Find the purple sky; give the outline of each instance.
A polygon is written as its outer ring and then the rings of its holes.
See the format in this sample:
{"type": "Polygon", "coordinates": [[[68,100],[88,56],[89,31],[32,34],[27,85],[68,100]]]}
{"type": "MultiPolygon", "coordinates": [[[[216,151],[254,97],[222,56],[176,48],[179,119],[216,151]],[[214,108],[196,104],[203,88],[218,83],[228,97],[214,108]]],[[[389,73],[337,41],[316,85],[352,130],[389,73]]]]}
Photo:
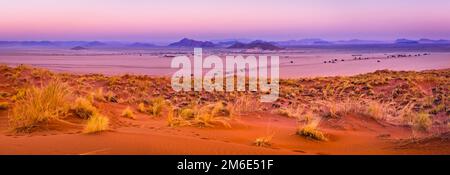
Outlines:
{"type": "Polygon", "coordinates": [[[246,0],[151,0],[133,0],[127,1],[109,0],[0,0],[0,40],[104,40],[127,41],[174,41],[186,36],[197,39],[256,38],[271,40],[279,40],[309,38],[321,38],[335,40],[357,38],[361,39],[390,40],[397,38],[413,38],[450,39],[450,0],[246,0]]]}

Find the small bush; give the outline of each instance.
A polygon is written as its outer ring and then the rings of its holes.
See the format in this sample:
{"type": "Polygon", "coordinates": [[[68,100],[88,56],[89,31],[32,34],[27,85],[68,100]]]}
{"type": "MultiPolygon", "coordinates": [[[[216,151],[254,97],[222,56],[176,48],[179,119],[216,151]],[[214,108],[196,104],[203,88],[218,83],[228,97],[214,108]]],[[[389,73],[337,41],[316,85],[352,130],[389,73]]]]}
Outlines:
{"type": "Polygon", "coordinates": [[[93,96],[93,99],[96,100],[100,102],[105,102],[105,100],[106,102],[105,97],[103,93],[103,88],[98,88],[96,91],[91,93],[91,96],[93,96]]]}
{"type": "Polygon", "coordinates": [[[133,112],[130,107],[128,107],[125,109],[124,110],[121,115],[123,117],[129,118],[131,119],[135,119],[134,113],[133,112]]]}
{"type": "Polygon", "coordinates": [[[151,115],[158,116],[160,116],[165,104],[165,100],[164,99],[159,97],[160,98],[156,98],[151,100],[151,104],[150,111],[151,115]]]}
{"type": "Polygon", "coordinates": [[[428,113],[420,113],[419,112],[413,121],[414,127],[420,130],[424,130],[424,131],[428,130],[432,123],[431,119],[430,118],[428,113]]]}
{"type": "Polygon", "coordinates": [[[68,102],[67,98],[70,93],[67,85],[62,83],[58,81],[55,81],[46,86],[42,88],[38,88],[34,87],[27,89],[21,97],[17,99],[16,103],[12,110],[12,115],[9,116],[10,123],[13,129],[17,131],[29,131],[34,127],[38,126],[41,122],[47,122],[51,120],[57,120],[61,118],[66,114],[68,108],[68,102]]]}
{"type": "Polygon", "coordinates": [[[195,117],[195,113],[193,109],[186,108],[182,110],[181,111],[180,116],[184,119],[191,120],[189,119],[194,119],[195,117]]]}
{"type": "Polygon", "coordinates": [[[375,119],[379,120],[383,120],[386,119],[387,115],[387,110],[386,112],[387,107],[379,103],[375,102],[369,102],[367,106],[367,114],[365,115],[368,115],[375,119]]]}
{"type": "Polygon", "coordinates": [[[298,129],[297,132],[298,135],[303,136],[307,138],[308,138],[320,141],[326,141],[328,140],[322,132],[318,130],[317,129],[315,125],[310,124],[298,129]]]}
{"type": "Polygon", "coordinates": [[[104,98],[107,102],[118,103],[118,99],[117,95],[115,95],[112,91],[108,91],[105,95],[104,98]]]}
{"type": "Polygon", "coordinates": [[[226,127],[231,128],[231,126],[228,121],[230,119],[229,116],[215,116],[218,114],[214,113],[214,109],[218,106],[221,106],[216,103],[217,104],[212,104],[204,106],[201,108],[200,108],[195,117],[194,122],[197,125],[201,127],[212,127],[215,125],[219,124],[226,127]]]}
{"type": "Polygon", "coordinates": [[[138,107],[138,111],[142,113],[147,113],[148,111],[148,110],[145,105],[144,103],[139,103],[138,107]]]}
{"type": "Polygon", "coordinates": [[[171,107],[169,110],[167,120],[169,128],[170,127],[183,126],[188,126],[192,124],[187,120],[183,119],[179,114],[179,110],[171,107]]]}
{"type": "Polygon", "coordinates": [[[211,112],[211,114],[215,117],[225,117],[230,116],[230,112],[226,106],[226,103],[222,102],[217,102],[214,106],[211,112]]]}
{"type": "Polygon", "coordinates": [[[262,104],[258,98],[250,96],[251,95],[238,95],[240,96],[236,96],[234,102],[230,104],[229,103],[231,111],[229,112],[233,115],[241,115],[253,112],[257,112],[261,109],[262,105],[262,104]]]}
{"type": "Polygon", "coordinates": [[[71,109],[71,112],[77,116],[83,119],[87,119],[89,118],[97,112],[97,109],[92,105],[90,101],[84,98],[79,97],[79,98],[76,99],[74,104],[71,109]]]}
{"type": "Polygon", "coordinates": [[[289,107],[287,108],[283,107],[276,110],[275,113],[279,115],[285,116],[291,118],[299,119],[301,115],[301,114],[303,111],[300,107],[296,106],[298,107],[289,107]]]}
{"type": "Polygon", "coordinates": [[[256,146],[261,147],[267,147],[271,145],[271,143],[270,143],[272,139],[273,136],[272,135],[270,136],[266,136],[257,138],[254,143],[256,146]]]}
{"type": "Polygon", "coordinates": [[[98,113],[96,113],[91,117],[89,118],[85,127],[84,132],[85,133],[94,133],[108,130],[109,128],[109,119],[106,117],[105,117],[98,113]]]}

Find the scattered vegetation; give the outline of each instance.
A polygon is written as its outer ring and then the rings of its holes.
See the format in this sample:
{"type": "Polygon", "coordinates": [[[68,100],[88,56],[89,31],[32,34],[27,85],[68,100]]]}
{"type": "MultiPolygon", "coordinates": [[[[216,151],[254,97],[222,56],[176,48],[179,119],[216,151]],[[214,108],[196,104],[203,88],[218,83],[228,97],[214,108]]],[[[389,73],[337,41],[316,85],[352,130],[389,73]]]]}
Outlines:
{"type": "Polygon", "coordinates": [[[181,109],[173,109],[169,111],[168,122],[169,126],[177,126],[194,125],[200,127],[213,127],[217,125],[221,125],[227,127],[232,127],[229,123],[231,113],[224,102],[215,102],[217,103],[210,104],[200,107],[198,107],[195,105],[181,109]]]}
{"type": "Polygon", "coordinates": [[[138,111],[140,112],[149,114],[155,116],[161,116],[162,111],[167,107],[166,103],[164,99],[160,97],[156,98],[154,98],[149,101],[149,105],[148,106],[143,103],[139,103],[138,107],[138,111]]]}
{"type": "Polygon", "coordinates": [[[67,112],[84,119],[88,119],[97,113],[95,106],[99,107],[100,103],[117,103],[138,104],[137,111],[154,116],[162,116],[167,114],[167,119],[170,126],[177,126],[190,125],[204,127],[229,124],[230,116],[240,116],[269,110],[284,116],[295,118],[307,125],[315,117],[339,118],[352,113],[362,117],[366,116],[395,124],[411,126],[416,129],[429,130],[437,124],[443,124],[447,125],[447,121],[435,121],[442,119],[442,115],[449,115],[449,70],[438,70],[417,72],[411,71],[393,71],[383,70],[370,73],[347,77],[327,77],[286,79],[280,80],[280,96],[277,102],[268,104],[258,102],[261,94],[252,92],[196,92],[174,93],[170,87],[170,78],[129,75],[111,77],[98,74],[78,75],[63,73],[53,73],[22,65],[14,68],[6,66],[0,67],[5,83],[15,88],[5,90],[8,94],[1,92],[0,96],[8,102],[10,125],[16,130],[28,130],[48,121],[54,120],[58,121],[66,117],[67,112]],[[46,86],[41,86],[42,82],[52,82],[57,79],[66,84],[61,93],[50,90],[51,83],[46,86]],[[71,106],[68,99],[71,93],[79,97],[71,106]],[[72,93],[68,89],[68,85],[73,88],[72,93]]]}

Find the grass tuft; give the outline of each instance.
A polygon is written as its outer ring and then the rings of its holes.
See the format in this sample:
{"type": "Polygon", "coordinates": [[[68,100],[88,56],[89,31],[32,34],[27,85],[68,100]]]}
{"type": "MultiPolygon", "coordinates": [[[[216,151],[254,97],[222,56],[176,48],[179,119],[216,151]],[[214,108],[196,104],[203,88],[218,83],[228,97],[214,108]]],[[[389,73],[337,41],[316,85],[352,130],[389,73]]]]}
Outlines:
{"type": "Polygon", "coordinates": [[[129,118],[131,119],[135,119],[134,113],[133,112],[130,107],[126,107],[128,108],[125,108],[121,115],[123,117],[129,118]]]}
{"type": "Polygon", "coordinates": [[[308,138],[320,141],[326,141],[328,140],[322,132],[318,130],[316,125],[310,124],[303,127],[299,128],[298,127],[297,134],[299,135],[308,138]]]}
{"type": "Polygon", "coordinates": [[[156,116],[160,116],[162,111],[165,106],[165,100],[163,98],[159,97],[157,98],[155,98],[151,100],[151,104],[150,111],[151,115],[156,116]]]}
{"type": "Polygon", "coordinates": [[[97,111],[97,110],[92,104],[90,101],[84,98],[83,98],[80,97],[76,99],[75,102],[70,111],[78,117],[82,118],[83,119],[87,119],[94,115],[97,111]]]}
{"type": "Polygon", "coordinates": [[[256,139],[254,143],[256,146],[261,147],[266,147],[271,146],[271,141],[273,137],[273,135],[268,136],[260,137],[256,138],[256,139]]]}
{"type": "Polygon", "coordinates": [[[106,117],[98,113],[96,113],[91,117],[89,118],[85,127],[84,132],[85,133],[95,133],[108,130],[109,128],[109,119],[106,117]]]}
{"type": "Polygon", "coordinates": [[[413,126],[418,129],[423,131],[427,131],[431,126],[432,122],[430,118],[428,113],[418,113],[416,117],[414,118],[413,122],[413,126]]]}
{"type": "Polygon", "coordinates": [[[29,131],[33,128],[39,126],[39,124],[53,120],[58,120],[63,117],[66,113],[68,108],[68,102],[67,98],[70,93],[68,86],[58,81],[54,81],[44,87],[40,88],[33,87],[26,90],[22,97],[15,99],[17,100],[12,110],[12,113],[9,117],[10,124],[14,130],[18,132],[23,131],[29,131]]]}

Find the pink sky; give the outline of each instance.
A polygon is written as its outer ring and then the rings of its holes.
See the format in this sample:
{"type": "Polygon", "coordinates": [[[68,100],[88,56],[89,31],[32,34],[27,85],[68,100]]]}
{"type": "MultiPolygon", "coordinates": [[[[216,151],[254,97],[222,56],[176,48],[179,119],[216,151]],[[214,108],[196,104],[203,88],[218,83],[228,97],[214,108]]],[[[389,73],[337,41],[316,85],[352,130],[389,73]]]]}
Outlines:
{"type": "Polygon", "coordinates": [[[205,0],[134,0],[130,1],[108,0],[23,0],[5,1],[1,0],[0,5],[0,40],[110,40],[165,41],[176,40],[183,37],[189,37],[201,39],[246,38],[256,38],[276,40],[293,39],[316,37],[330,39],[349,39],[353,38],[387,40],[403,37],[412,38],[439,38],[450,39],[450,1],[446,0],[300,0],[219,0],[215,1],[205,0]]]}

